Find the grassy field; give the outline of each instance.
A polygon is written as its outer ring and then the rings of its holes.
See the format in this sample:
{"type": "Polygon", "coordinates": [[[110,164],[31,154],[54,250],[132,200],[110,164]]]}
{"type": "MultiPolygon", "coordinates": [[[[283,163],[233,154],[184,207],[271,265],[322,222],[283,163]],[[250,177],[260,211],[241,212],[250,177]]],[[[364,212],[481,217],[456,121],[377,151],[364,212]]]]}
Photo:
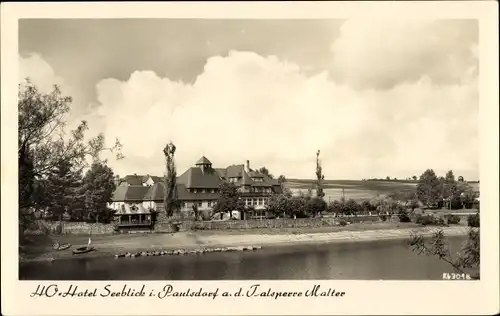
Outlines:
{"type": "MultiPolygon", "coordinates": [[[[339,200],[344,195],[346,199],[353,199],[358,201],[367,200],[380,195],[387,195],[394,192],[414,191],[417,181],[396,180],[386,181],[380,181],[368,180],[364,181],[360,180],[325,180],[324,189],[326,200],[339,200]]],[[[291,179],[286,182],[286,186],[294,193],[301,191],[305,193],[309,188],[313,188],[314,180],[301,180],[291,179]]]]}
{"type": "MultiPolygon", "coordinates": [[[[418,181],[402,180],[325,180],[324,183],[325,201],[339,200],[344,195],[346,199],[353,199],[359,201],[368,200],[378,196],[384,196],[396,192],[414,191],[418,181]]],[[[314,184],[315,180],[301,179],[288,179],[285,186],[290,189],[293,193],[297,193],[300,191],[306,193],[309,188],[314,189],[314,184]]],[[[479,190],[479,182],[471,182],[469,183],[475,190],[479,190]]]]}

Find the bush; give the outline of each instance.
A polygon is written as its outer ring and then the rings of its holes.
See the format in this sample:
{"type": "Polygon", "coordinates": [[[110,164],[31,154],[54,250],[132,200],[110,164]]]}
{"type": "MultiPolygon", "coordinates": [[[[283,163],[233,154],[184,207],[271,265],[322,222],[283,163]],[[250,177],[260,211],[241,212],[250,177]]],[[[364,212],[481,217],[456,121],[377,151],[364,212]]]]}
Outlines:
{"type": "Polygon", "coordinates": [[[210,220],[212,216],[212,212],[208,210],[202,210],[200,213],[201,219],[204,221],[208,221],[210,220]]]}
{"type": "Polygon", "coordinates": [[[351,214],[353,215],[360,212],[362,209],[361,205],[354,200],[352,199],[348,199],[342,206],[342,212],[345,214],[351,214]]]}
{"type": "Polygon", "coordinates": [[[304,207],[305,208],[305,212],[310,216],[316,216],[316,215],[321,213],[327,211],[328,206],[326,202],[321,198],[319,198],[315,197],[307,201],[306,199],[304,207]]]}
{"type": "Polygon", "coordinates": [[[449,224],[459,224],[461,219],[460,216],[454,215],[449,215],[447,218],[448,225],[449,224]]]}
{"type": "Polygon", "coordinates": [[[468,224],[468,226],[473,227],[480,227],[480,221],[479,214],[474,214],[476,215],[469,215],[467,220],[468,224]]]}
{"type": "Polygon", "coordinates": [[[342,209],[342,203],[336,200],[335,200],[329,204],[327,210],[328,212],[333,213],[337,213],[335,214],[341,213],[342,209]]]}
{"type": "Polygon", "coordinates": [[[387,215],[381,215],[379,216],[382,221],[387,221],[387,215]]]}
{"type": "Polygon", "coordinates": [[[415,223],[420,224],[424,226],[441,226],[445,225],[443,218],[439,218],[432,215],[427,215],[421,216],[423,215],[418,215],[416,218],[416,219],[415,223]]]}
{"type": "Polygon", "coordinates": [[[347,224],[348,223],[344,220],[342,218],[339,222],[339,225],[342,226],[346,226],[347,224]]]}
{"type": "Polygon", "coordinates": [[[400,211],[398,215],[400,222],[411,222],[411,220],[409,216],[408,217],[408,213],[405,209],[404,211],[400,211]]]}

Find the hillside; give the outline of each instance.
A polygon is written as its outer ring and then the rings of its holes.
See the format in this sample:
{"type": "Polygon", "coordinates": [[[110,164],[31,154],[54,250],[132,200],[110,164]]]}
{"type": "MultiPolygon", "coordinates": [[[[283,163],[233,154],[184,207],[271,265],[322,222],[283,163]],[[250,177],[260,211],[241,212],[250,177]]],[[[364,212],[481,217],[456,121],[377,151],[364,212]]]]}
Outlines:
{"type": "MultiPolygon", "coordinates": [[[[359,201],[373,198],[380,195],[386,195],[397,192],[413,191],[418,182],[417,181],[403,180],[325,180],[324,185],[325,199],[328,201],[338,200],[343,196],[347,199],[351,198],[359,201]]],[[[295,193],[301,191],[305,192],[310,188],[314,190],[315,184],[315,180],[307,179],[288,179],[285,186],[295,193]]],[[[468,182],[476,191],[479,191],[479,182],[468,182]]]]}

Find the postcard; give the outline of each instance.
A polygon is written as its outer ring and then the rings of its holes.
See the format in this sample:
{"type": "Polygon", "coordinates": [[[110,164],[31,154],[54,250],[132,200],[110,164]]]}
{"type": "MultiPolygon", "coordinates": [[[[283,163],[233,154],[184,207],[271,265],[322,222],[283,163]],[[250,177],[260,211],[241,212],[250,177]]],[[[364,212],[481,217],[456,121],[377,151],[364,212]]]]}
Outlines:
{"type": "Polygon", "coordinates": [[[181,315],[481,314],[496,314],[499,310],[498,99],[498,3],[490,1],[426,2],[312,2],[9,3],[1,5],[2,81],[2,313],[8,315],[181,315]]]}

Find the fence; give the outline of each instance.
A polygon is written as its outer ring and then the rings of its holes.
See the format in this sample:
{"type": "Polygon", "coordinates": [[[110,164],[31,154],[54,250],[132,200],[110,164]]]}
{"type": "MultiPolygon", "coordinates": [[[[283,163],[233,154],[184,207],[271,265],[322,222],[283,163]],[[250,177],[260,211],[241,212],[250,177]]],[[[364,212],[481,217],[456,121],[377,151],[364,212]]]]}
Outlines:
{"type": "MultiPolygon", "coordinates": [[[[381,221],[380,215],[363,215],[361,216],[350,216],[311,218],[291,219],[287,218],[273,219],[262,219],[215,221],[180,221],[179,226],[180,231],[197,230],[238,230],[262,228],[308,228],[334,226],[339,225],[340,220],[352,223],[369,222],[374,222],[381,221]]],[[[81,222],[65,222],[53,221],[38,220],[35,227],[27,231],[27,234],[41,234],[45,233],[58,234],[66,234],[83,235],[91,233],[96,235],[103,234],[111,234],[115,233],[114,224],[89,223],[81,222]]],[[[175,225],[165,221],[155,223],[153,232],[176,232],[175,225]]],[[[399,222],[399,217],[396,215],[386,215],[386,221],[393,222],[399,222]]],[[[476,213],[453,213],[461,218],[461,221],[466,221],[468,216],[476,213]]]]}
{"type": "Polygon", "coordinates": [[[108,224],[97,223],[75,222],[38,220],[37,220],[31,228],[26,231],[26,234],[47,234],[45,233],[54,234],[66,234],[83,235],[91,233],[92,234],[112,234],[114,231],[114,226],[112,223],[108,224]]]}
{"type": "Polygon", "coordinates": [[[220,221],[188,221],[181,223],[180,230],[229,230],[227,229],[236,230],[262,228],[296,228],[301,227],[305,228],[331,226],[338,225],[338,219],[334,218],[307,218],[303,219],[282,219],[242,220],[220,221]]]}

